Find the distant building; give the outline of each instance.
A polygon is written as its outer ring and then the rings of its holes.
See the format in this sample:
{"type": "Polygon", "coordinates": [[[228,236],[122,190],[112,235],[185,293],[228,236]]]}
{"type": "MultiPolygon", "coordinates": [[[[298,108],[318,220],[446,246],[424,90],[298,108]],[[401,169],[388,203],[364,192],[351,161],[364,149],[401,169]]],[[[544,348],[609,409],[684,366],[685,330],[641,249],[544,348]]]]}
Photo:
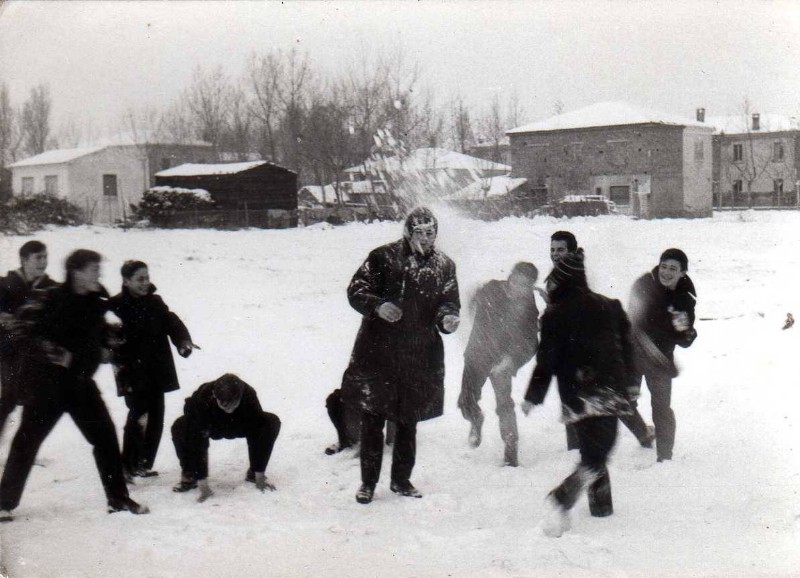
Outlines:
{"type": "Polygon", "coordinates": [[[199,188],[207,191],[220,209],[276,210],[294,211],[298,207],[297,184],[297,174],[288,169],[263,160],[246,162],[215,164],[184,164],[156,173],[155,177],[157,185],[194,189],[199,188]]]}
{"type": "Polygon", "coordinates": [[[510,164],[511,160],[510,149],[510,138],[506,136],[496,142],[488,141],[479,141],[478,143],[467,148],[466,153],[471,156],[503,164],[510,164]]]}
{"type": "Polygon", "coordinates": [[[508,131],[513,169],[511,176],[527,178],[526,193],[537,203],[555,202],[570,194],[602,194],[615,203],[621,212],[645,218],[694,216],[705,217],[712,214],[712,129],[701,122],[645,110],[620,102],[608,102],[593,105],[508,131]]]}
{"type": "Polygon", "coordinates": [[[213,159],[213,150],[211,145],[203,143],[183,144],[164,144],[152,142],[135,142],[126,138],[119,138],[111,141],[81,148],[51,150],[9,165],[12,175],[12,191],[14,195],[49,193],[68,200],[81,208],[90,222],[103,223],[113,223],[130,215],[130,203],[138,203],[144,191],[155,184],[154,175],[158,170],[186,162],[206,162],[213,159]]]}
{"type": "Polygon", "coordinates": [[[524,192],[522,203],[519,197],[521,189],[528,180],[524,178],[513,178],[507,175],[484,178],[474,182],[442,199],[446,203],[471,215],[483,218],[495,218],[523,212],[527,209],[524,202],[524,192]]]}
{"type": "Polygon", "coordinates": [[[714,159],[713,176],[714,200],[715,206],[775,206],[800,205],[798,194],[800,187],[800,124],[796,118],[773,114],[743,114],[731,116],[705,116],[705,109],[697,109],[697,118],[715,130],[713,141],[713,153],[714,159]]]}

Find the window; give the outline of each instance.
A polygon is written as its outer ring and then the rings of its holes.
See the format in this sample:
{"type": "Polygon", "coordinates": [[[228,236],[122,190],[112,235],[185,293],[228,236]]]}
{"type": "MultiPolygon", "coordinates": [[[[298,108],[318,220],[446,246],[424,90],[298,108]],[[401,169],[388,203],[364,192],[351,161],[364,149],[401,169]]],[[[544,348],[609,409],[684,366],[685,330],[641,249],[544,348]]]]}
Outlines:
{"type": "Polygon", "coordinates": [[[103,195],[109,197],[116,197],[118,193],[117,192],[117,175],[113,174],[103,174],[103,195]]]}
{"type": "Polygon", "coordinates": [[[630,204],[630,186],[610,186],[610,200],[619,205],[626,206],[630,204]]]}
{"type": "Polygon", "coordinates": [[[773,149],[772,162],[782,162],[784,159],[784,147],[782,141],[775,141],[773,144],[773,149]]]}
{"type": "Polygon", "coordinates": [[[740,143],[734,143],[733,146],[733,162],[741,162],[743,159],[743,145],[740,143]]]}
{"type": "Polygon", "coordinates": [[[49,175],[45,177],[45,194],[52,195],[58,195],[58,175],[49,175]]]}
{"type": "Polygon", "coordinates": [[[34,177],[24,177],[21,179],[22,189],[22,194],[33,194],[34,188],[34,177]]]}
{"type": "Polygon", "coordinates": [[[783,179],[774,179],[773,183],[773,187],[774,193],[779,194],[777,195],[782,195],[784,191],[784,183],[783,179]]]}
{"type": "Polygon", "coordinates": [[[743,189],[742,184],[742,180],[734,180],[732,184],[732,190],[734,194],[741,194],[743,189]]]}
{"type": "Polygon", "coordinates": [[[694,161],[702,161],[704,158],[704,143],[701,139],[694,142],[694,161]]]}

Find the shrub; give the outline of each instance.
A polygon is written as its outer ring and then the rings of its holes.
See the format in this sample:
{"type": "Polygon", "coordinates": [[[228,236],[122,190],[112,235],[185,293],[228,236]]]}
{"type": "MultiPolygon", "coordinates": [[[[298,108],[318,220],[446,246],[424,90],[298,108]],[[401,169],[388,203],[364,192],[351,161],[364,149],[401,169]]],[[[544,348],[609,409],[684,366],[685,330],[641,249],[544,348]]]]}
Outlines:
{"type": "Polygon", "coordinates": [[[156,226],[168,226],[175,214],[182,211],[197,210],[208,210],[214,208],[214,202],[210,197],[207,191],[200,189],[188,189],[172,187],[155,187],[145,192],[140,203],[132,206],[134,213],[138,219],[146,219],[156,226]]]}
{"type": "Polygon", "coordinates": [[[85,222],[81,209],[65,199],[46,194],[38,194],[13,197],[5,203],[0,204],[0,230],[11,233],[25,233],[37,230],[48,224],[62,225],[67,226],[83,224],[85,222]]]}

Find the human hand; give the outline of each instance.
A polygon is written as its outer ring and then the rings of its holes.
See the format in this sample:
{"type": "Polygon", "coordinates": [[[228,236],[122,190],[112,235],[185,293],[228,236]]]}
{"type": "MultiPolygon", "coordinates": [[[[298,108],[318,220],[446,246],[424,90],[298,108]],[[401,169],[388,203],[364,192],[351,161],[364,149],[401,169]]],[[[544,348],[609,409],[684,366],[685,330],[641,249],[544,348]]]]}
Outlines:
{"type": "Polygon", "coordinates": [[[198,487],[200,494],[197,500],[198,503],[202,503],[215,494],[210,487],[207,479],[198,481],[198,487]]]}
{"type": "Polygon", "coordinates": [[[193,348],[193,344],[189,341],[185,341],[179,345],[178,350],[180,356],[186,358],[190,356],[192,352],[193,348]]]}
{"type": "Polygon", "coordinates": [[[380,318],[390,323],[394,323],[400,320],[403,314],[402,310],[394,304],[390,302],[385,302],[378,307],[377,314],[380,318]]]}
{"type": "Polygon", "coordinates": [[[275,492],[276,488],[272,483],[270,483],[263,472],[255,472],[255,482],[256,488],[263,492],[268,489],[275,492]]]}
{"type": "Polygon", "coordinates": [[[456,315],[445,315],[442,320],[442,325],[443,329],[449,333],[455,332],[459,326],[460,322],[460,318],[456,315]]]}
{"type": "Polygon", "coordinates": [[[668,309],[671,316],[671,320],[672,324],[676,331],[681,332],[687,331],[690,327],[688,313],[684,311],[675,310],[671,305],[668,309]]]}

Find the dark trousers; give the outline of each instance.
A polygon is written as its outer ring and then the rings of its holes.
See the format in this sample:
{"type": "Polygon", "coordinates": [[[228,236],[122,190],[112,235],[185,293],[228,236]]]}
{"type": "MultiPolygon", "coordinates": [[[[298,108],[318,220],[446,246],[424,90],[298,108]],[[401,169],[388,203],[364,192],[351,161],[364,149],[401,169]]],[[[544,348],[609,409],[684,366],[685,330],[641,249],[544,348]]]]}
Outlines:
{"type": "MultiPolygon", "coordinates": [[[[380,475],[383,453],[383,428],[386,421],[384,417],[363,412],[361,423],[361,447],[360,458],[362,482],[373,486],[377,484],[380,475]]],[[[407,424],[397,422],[396,429],[391,470],[391,482],[405,482],[409,480],[415,464],[416,450],[416,422],[407,424]]]]}
{"type": "Polygon", "coordinates": [[[122,456],[124,465],[130,472],[141,469],[152,470],[161,439],[164,425],[164,394],[159,391],[125,395],[125,402],[129,410],[123,433],[123,443],[122,456]]]}
{"type": "Polygon", "coordinates": [[[94,383],[78,385],[69,395],[65,404],[55,407],[24,407],[21,423],[12,443],[0,485],[0,509],[12,510],[18,506],[27,480],[41,445],[63,414],[68,413],[85,438],[93,447],[93,454],[108,501],[128,498],[128,493],[123,474],[121,457],[115,428],[108,411],[94,383]]]}
{"type": "Polygon", "coordinates": [[[567,510],[573,507],[584,487],[588,485],[588,494],[590,511],[593,516],[606,516],[613,513],[610,480],[606,464],[609,454],[613,448],[617,437],[617,416],[603,416],[587,418],[573,424],[579,440],[581,460],[576,468],[551,494],[560,505],[567,510]]]}
{"type": "Polygon", "coordinates": [[[484,420],[483,413],[479,405],[483,385],[488,378],[495,392],[496,404],[496,413],[499,419],[500,437],[516,459],[518,434],[517,422],[514,403],[511,395],[513,374],[509,372],[492,372],[492,366],[477,364],[466,360],[462,377],[462,386],[458,404],[464,418],[480,427],[484,420]]]}
{"type": "MultiPolygon", "coordinates": [[[[336,389],[326,398],[326,406],[328,415],[337,432],[339,448],[348,448],[358,443],[360,438],[361,422],[361,412],[344,405],[341,399],[341,389],[336,389]]],[[[391,445],[394,443],[395,431],[395,427],[393,422],[387,422],[385,445],[391,445]]]]}
{"type": "Polygon", "coordinates": [[[183,474],[198,480],[206,479],[208,475],[208,457],[209,439],[228,439],[245,438],[247,442],[249,458],[249,469],[256,473],[265,472],[272,454],[273,448],[281,428],[281,421],[275,414],[263,412],[260,420],[253,424],[230,430],[222,431],[210,430],[207,436],[189,427],[185,416],[179,417],[174,423],[171,429],[173,441],[183,474]]]}
{"type": "Polygon", "coordinates": [[[666,375],[655,372],[644,373],[644,377],[651,395],[652,418],[655,428],[657,457],[661,459],[672,459],[676,430],[676,421],[674,412],[671,407],[672,378],[666,375]]]}
{"type": "Polygon", "coordinates": [[[16,357],[12,354],[7,354],[0,357],[0,436],[2,435],[7,419],[16,407],[17,403],[17,392],[15,380],[17,375],[16,366],[16,357]]]}

